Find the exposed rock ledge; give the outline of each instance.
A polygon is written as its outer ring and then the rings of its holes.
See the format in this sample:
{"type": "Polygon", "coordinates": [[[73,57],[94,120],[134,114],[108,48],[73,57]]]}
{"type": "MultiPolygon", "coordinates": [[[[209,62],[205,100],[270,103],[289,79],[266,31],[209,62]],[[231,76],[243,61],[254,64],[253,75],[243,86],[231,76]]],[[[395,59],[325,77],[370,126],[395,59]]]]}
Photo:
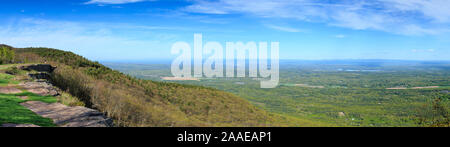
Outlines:
{"type": "Polygon", "coordinates": [[[33,124],[12,124],[8,123],[6,124],[2,124],[1,127],[41,127],[33,124]]]}
{"type": "Polygon", "coordinates": [[[61,127],[111,127],[113,123],[111,119],[106,117],[101,113],[95,110],[84,107],[78,106],[74,107],[70,107],[59,103],[50,103],[52,104],[36,101],[29,101],[21,104],[37,114],[43,116],[41,117],[49,118],[53,120],[55,124],[61,127]]]}
{"type": "MultiPolygon", "coordinates": [[[[108,118],[102,113],[96,110],[80,106],[72,107],[67,106],[60,103],[46,103],[38,101],[28,101],[20,104],[25,107],[26,107],[37,114],[43,117],[52,119],[54,123],[58,126],[63,127],[112,127],[113,123],[112,119],[108,118]]],[[[28,82],[20,83],[19,86],[20,88],[42,96],[55,96],[59,95],[58,91],[52,84],[48,82],[49,74],[56,68],[48,64],[36,64],[34,65],[23,66],[19,69],[28,70],[32,70],[37,71],[42,73],[33,74],[29,74],[30,78],[37,79],[37,82],[28,82]]],[[[17,88],[11,87],[0,87],[0,92],[5,93],[18,93],[23,92],[17,88]]],[[[40,127],[35,125],[31,124],[1,124],[1,127],[40,127]]],[[[28,97],[21,97],[22,99],[26,99],[28,97]]]]}
{"type": "Polygon", "coordinates": [[[18,85],[22,87],[26,90],[32,93],[34,93],[43,96],[55,96],[59,95],[58,91],[54,88],[52,84],[45,82],[24,82],[26,83],[22,83],[18,85]]]}

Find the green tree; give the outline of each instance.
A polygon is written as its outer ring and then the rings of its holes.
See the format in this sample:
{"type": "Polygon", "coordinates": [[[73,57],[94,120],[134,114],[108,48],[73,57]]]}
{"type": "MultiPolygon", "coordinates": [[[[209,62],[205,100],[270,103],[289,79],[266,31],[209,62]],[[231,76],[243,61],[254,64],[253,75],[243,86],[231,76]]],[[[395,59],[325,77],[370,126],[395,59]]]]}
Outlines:
{"type": "Polygon", "coordinates": [[[15,52],[13,50],[6,47],[1,47],[0,50],[0,64],[6,64],[13,63],[14,61],[15,56],[15,52]]]}

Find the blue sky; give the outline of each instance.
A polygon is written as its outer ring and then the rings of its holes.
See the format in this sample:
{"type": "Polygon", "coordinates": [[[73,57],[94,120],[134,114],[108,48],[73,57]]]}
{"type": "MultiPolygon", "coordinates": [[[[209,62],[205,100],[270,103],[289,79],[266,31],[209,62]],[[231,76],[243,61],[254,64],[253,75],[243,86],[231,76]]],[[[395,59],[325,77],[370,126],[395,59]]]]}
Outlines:
{"type": "Polygon", "coordinates": [[[12,0],[2,0],[0,12],[0,43],[21,47],[39,46],[56,48],[75,52],[93,60],[139,60],[172,59],[178,56],[170,54],[171,45],[178,41],[192,42],[194,33],[202,33],[204,41],[218,41],[224,45],[228,41],[276,41],[280,42],[280,59],[304,59],[308,60],[327,59],[391,59],[414,60],[450,60],[450,3],[446,0],[342,0],[338,1],[328,0],[146,0],[12,0]]]}

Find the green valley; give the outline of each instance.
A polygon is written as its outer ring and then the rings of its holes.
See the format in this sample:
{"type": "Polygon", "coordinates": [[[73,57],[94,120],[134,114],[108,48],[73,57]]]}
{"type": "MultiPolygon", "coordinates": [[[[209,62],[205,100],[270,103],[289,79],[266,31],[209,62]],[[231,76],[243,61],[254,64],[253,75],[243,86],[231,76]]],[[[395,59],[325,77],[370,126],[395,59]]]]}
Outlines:
{"type": "MultiPolygon", "coordinates": [[[[248,100],[253,104],[267,111],[297,118],[340,126],[361,126],[372,127],[395,126],[405,127],[418,126],[448,126],[450,106],[449,96],[450,86],[450,62],[432,62],[410,61],[368,60],[304,61],[286,60],[281,62],[280,77],[280,85],[273,89],[259,89],[259,81],[249,78],[201,78],[197,81],[164,81],[178,83],[211,87],[233,93],[248,100]]],[[[104,63],[108,66],[138,78],[162,81],[161,77],[170,77],[170,63],[162,64],[150,64],[104,63]]]]}

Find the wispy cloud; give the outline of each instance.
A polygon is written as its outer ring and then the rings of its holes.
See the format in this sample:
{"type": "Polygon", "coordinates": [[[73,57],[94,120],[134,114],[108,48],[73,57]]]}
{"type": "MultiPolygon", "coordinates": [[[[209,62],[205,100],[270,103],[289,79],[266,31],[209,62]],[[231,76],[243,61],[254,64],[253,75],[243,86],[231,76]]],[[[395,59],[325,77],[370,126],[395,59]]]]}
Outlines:
{"type": "MultiPolygon", "coordinates": [[[[6,44],[18,47],[51,47],[75,52],[79,54],[84,55],[91,59],[96,60],[121,59],[145,59],[150,57],[154,57],[153,54],[170,55],[170,53],[164,49],[170,47],[171,42],[177,38],[177,35],[155,32],[156,30],[177,29],[177,28],[157,26],[135,26],[132,24],[124,24],[88,23],[61,21],[47,20],[26,18],[17,20],[5,21],[0,27],[0,44],[6,44]],[[130,36],[121,35],[120,31],[133,32],[137,32],[130,36]]],[[[163,58],[168,56],[160,56],[163,58]]]]}
{"type": "Polygon", "coordinates": [[[287,32],[302,32],[302,30],[290,27],[283,26],[273,25],[265,25],[266,27],[277,30],[287,32]]]}
{"type": "Polygon", "coordinates": [[[436,22],[450,22],[450,4],[448,0],[380,0],[381,2],[385,2],[387,7],[394,10],[402,12],[418,12],[431,19],[436,22]]]}
{"type": "Polygon", "coordinates": [[[339,34],[334,36],[337,38],[345,38],[346,36],[342,34],[339,34]]]}
{"type": "Polygon", "coordinates": [[[450,23],[450,3],[446,0],[349,0],[331,1],[303,0],[257,0],[253,1],[231,0],[217,0],[213,1],[197,0],[193,0],[193,4],[183,9],[186,11],[194,13],[219,14],[232,14],[237,13],[266,18],[282,18],[319,23],[325,23],[332,26],[343,27],[358,30],[375,30],[389,32],[397,34],[412,35],[435,34],[445,32],[449,32],[448,27],[450,23]]]}
{"type": "Polygon", "coordinates": [[[133,3],[145,1],[150,1],[148,0],[90,0],[90,1],[83,3],[86,4],[120,4],[133,3]]]}
{"type": "Polygon", "coordinates": [[[431,53],[436,51],[433,49],[414,49],[412,50],[411,51],[411,52],[416,53],[431,53]]]}

